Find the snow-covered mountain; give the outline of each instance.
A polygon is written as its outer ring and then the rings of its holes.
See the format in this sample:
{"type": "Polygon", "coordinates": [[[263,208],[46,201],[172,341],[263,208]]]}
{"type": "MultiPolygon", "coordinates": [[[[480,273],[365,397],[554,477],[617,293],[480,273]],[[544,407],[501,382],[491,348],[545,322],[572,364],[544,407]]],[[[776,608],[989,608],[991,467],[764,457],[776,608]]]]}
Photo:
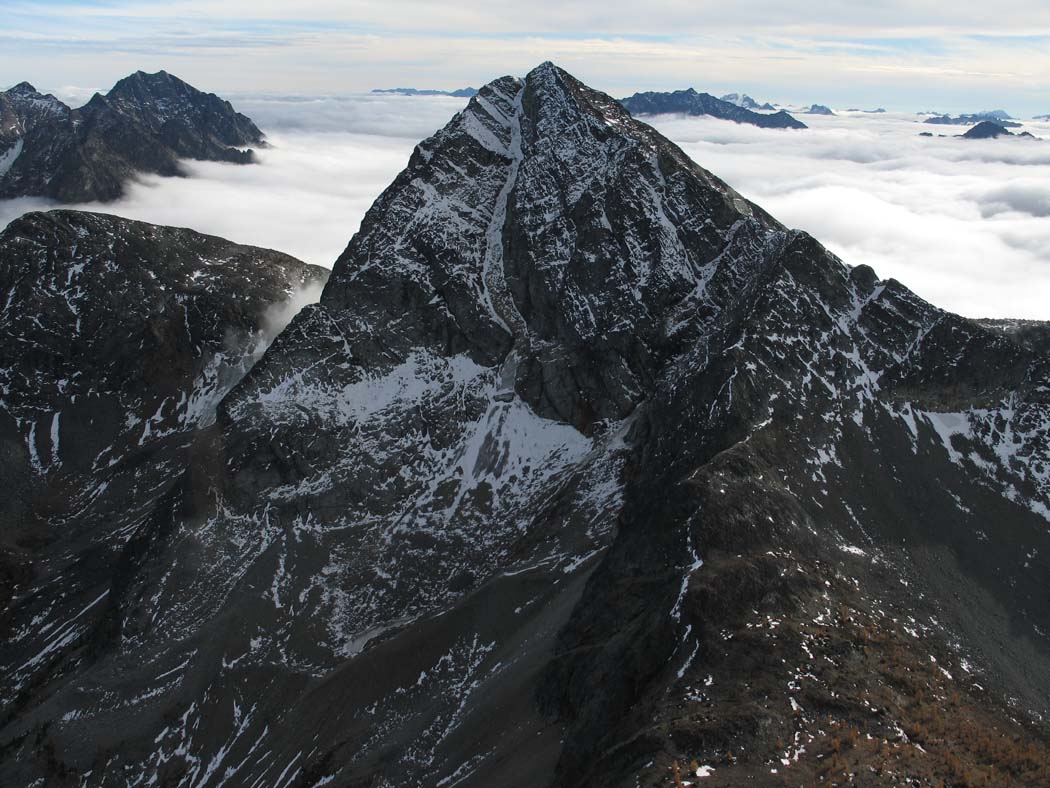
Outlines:
{"type": "MultiPolygon", "coordinates": [[[[787,229],[606,96],[547,62],[525,76],[489,82],[441,131],[418,145],[405,169],[375,203],[333,270],[319,303],[304,308],[218,406],[216,421],[200,420],[163,474],[120,453],[132,489],[159,488],[146,506],[76,514],[79,532],[102,546],[96,556],[70,552],[61,523],[42,509],[28,544],[54,573],[12,568],[1,676],[4,705],[0,775],[10,784],[335,785],[661,786],[693,769],[725,784],[814,784],[862,774],[898,784],[994,774],[1034,785],[1047,774],[1049,737],[1033,717],[1049,710],[1050,360],[1038,326],[1020,332],[947,314],[865,267],[849,268],[804,233],[787,229]]],[[[31,298],[67,299],[83,241],[78,230],[56,238],[29,226],[0,238],[0,262],[18,248],[54,269],[43,285],[4,271],[0,295],[10,307],[36,313],[31,298]]],[[[53,456],[41,427],[9,437],[5,452],[53,456]]],[[[25,328],[3,322],[4,345],[25,328]]],[[[36,422],[47,425],[48,399],[39,399],[36,422]]]]}
{"type": "Polygon", "coordinates": [[[252,162],[252,152],[247,146],[263,144],[262,132],[250,120],[214,94],[202,92],[164,71],[149,75],[140,71],[119,81],[106,95],[95,94],[85,106],[73,110],[51,95],[42,95],[26,82],[0,94],[0,197],[42,196],[65,202],[110,201],[122,195],[126,181],[136,173],[180,175],[179,160],[184,158],[242,163],[252,162]]]}
{"type": "Polygon", "coordinates": [[[776,111],[776,107],[768,102],[760,103],[747,94],[729,93],[721,97],[720,100],[730,103],[742,108],[755,111],[776,111]]]}

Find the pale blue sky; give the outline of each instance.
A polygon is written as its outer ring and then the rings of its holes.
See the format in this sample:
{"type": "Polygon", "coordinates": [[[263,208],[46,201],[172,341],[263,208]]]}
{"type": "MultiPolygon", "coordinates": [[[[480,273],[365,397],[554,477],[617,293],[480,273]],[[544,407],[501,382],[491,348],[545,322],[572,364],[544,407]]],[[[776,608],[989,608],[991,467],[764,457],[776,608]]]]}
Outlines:
{"type": "Polygon", "coordinates": [[[956,111],[1002,108],[1023,116],[1050,112],[1050,4],[1028,0],[954,0],[830,0],[806,11],[799,2],[700,0],[611,1],[568,4],[551,0],[436,3],[413,0],[227,0],[218,3],[205,0],[7,0],[0,22],[0,86],[27,79],[43,89],[104,89],[130,71],[166,69],[199,86],[219,92],[345,93],[398,85],[450,88],[478,84],[505,73],[523,73],[541,60],[552,59],[592,85],[618,95],[642,89],[668,89],[690,86],[714,92],[740,90],[780,102],[956,111]]]}

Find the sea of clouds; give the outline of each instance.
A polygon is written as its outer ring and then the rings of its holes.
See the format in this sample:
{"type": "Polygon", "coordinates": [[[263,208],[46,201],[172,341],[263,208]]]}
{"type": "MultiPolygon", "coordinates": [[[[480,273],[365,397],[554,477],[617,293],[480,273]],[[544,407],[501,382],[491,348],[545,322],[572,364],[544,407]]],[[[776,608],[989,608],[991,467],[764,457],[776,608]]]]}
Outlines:
{"type": "Polygon", "coordinates": [[[896,278],[933,303],[970,317],[1013,317],[1050,320],[1050,123],[1028,123],[1024,129],[1049,139],[1042,142],[1024,139],[966,140],[957,137],[966,127],[924,125],[916,115],[841,113],[836,117],[804,116],[809,131],[769,130],[700,118],[658,117],[653,123],[697,161],[790,227],[806,230],[850,265],[870,264],[881,278],[896,278]],[[947,137],[919,137],[923,130],[947,137]]]}
{"type": "Polygon", "coordinates": [[[249,166],[187,161],[184,165],[188,178],[169,178],[146,175],[129,185],[126,196],[117,202],[59,206],[40,199],[0,200],[0,227],[27,211],[61,207],[105,212],[154,223],[184,227],[247,244],[283,251],[306,262],[331,267],[357,229],[367,209],[407,162],[416,143],[444,125],[464,104],[462,99],[364,96],[327,98],[232,96],[236,108],[253,119],[267,133],[268,147],[257,150],[258,164],[249,166]]]}
{"type": "MultiPolygon", "coordinates": [[[[957,135],[965,128],[922,126],[917,115],[841,113],[834,117],[805,116],[808,131],[767,130],[710,119],[663,116],[649,120],[697,161],[791,227],[808,231],[849,264],[870,264],[882,278],[895,277],[932,302],[967,316],[1050,319],[1050,142],[1007,139],[980,141],[918,136],[920,131],[957,135]]],[[[74,206],[162,224],[183,226],[236,241],[285,251],[303,260],[330,267],[349,241],[371,203],[402,169],[416,143],[442,126],[464,104],[460,98],[363,95],[325,98],[243,95],[230,98],[267,133],[271,146],[259,152],[258,166],[187,162],[187,178],[142,177],[118,203],[74,206]]],[[[25,211],[55,207],[39,199],[0,201],[0,227],[25,211]]],[[[1050,124],[1027,124],[1032,133],[1050,138],[1050,124]]]]}

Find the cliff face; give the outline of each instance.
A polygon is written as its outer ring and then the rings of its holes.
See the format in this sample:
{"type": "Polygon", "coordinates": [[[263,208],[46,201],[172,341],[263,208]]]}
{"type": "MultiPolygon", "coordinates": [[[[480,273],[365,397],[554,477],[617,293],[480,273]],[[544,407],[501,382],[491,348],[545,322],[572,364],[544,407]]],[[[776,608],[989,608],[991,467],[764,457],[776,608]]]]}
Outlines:
{"type": "Polygon", "coordinates": [[[105,784],[128,772],[169,784],[522,785],[666,785],[674,769],[713,767],[712,784],[795,784],[870,772],[889,780],[956,779],[962,769],[1025,782],[1045,776],[1047,735],[1018,710],[1047,712],[1048,643],[1050,357],[1042,346],[943,312],[864,267],[850,269],[806,235],[786,229],[605,96],[548,63],[519,78],[487,84],[445,128],[418,146],[406,168],[376,202],[334,268],[319,304],[305,308],[186,441],[179,479],[123,525],[115,566],[42,632],[30,625],[35,582],[19,585],[9,616],[29,633],[4,651],[5,697],[18,697],[2,729],[4,775],[105,784]]]}
{"type": "Polygon", "coordinates": [[[180,174],[179,158],[246,163],[253,161],[249,146],[263,144],[262,134],[253,122],[217,96],[201,92],[164,71],[153,74],[138,72],[118,82],[107,95],[97,94],[83,107],[73,110],[50,95],[44,97],[25,82],[0,95],[0,158],[0,197],[42,196],[65,202],[113,201],[122,195],[126,182],[138,172],[172,176],[180,174]]]}
{"type": "Polygon", "coordinates": [[[194,431],[214,421],[216,404],[250,367],[278,327],[281,305],[304,287],[321,287],[328,273],[275,252],[246,247],[186,230],[154,226],[96,214],[60,211],[28,214],[10,224],[0,236],[0,469],[6,488],[0,507],[3,560],[0,577],[3,606],[5,708],[8,721],[39,683],[60,674],[90,651],[106,609],[106,600],[120,577],[122,554],[140,526],[182,474],[194,431]]]}

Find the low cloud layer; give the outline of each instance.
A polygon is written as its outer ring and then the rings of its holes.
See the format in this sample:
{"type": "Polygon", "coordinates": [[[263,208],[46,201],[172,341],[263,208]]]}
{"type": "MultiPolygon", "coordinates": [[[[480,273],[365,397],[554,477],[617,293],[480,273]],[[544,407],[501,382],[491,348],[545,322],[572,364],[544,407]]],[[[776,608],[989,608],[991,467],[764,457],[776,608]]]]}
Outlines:
{"type": "Polygon", "coordinates": [[[239,242],[283,251],[306,262],[330,268],[349,241],[373,201],[405,165],[416,143],[442,126],[465,102],[440,98],[423,100],[401,97],[314,98],[233,96],[236,108],[253,118],[267,133],[271,147],[258,151],[259,164],[246,166],[206,162],[184,162],[188,178],[143,177],[131,184],[124,198],[114,203],[61,206],[38,199],[0,201],[0,227],[25,211],[64,207],[104,212],[153,223],[185,227],[239,242]]]}
{"type": "MultiPolygon", "coordinates": [[[[690,155],[789,226],[808,231],[849,264],[870,264],[882,278],[894,277],[938,305],[969,316],[1050,318],[1050,221],[1050,142],[1007,139],[982,141],[917,136],[926,129],[914,115],[869,115],[846,113],[836,117],[806,116],[811,129],[804,132],[769,131],[711,120],[661,117],[654,123],[690,155]]],[[[1050,136],[1050,125],[1031,124],[1033,134],[1050,136]]],[[[965,128],[950,127],[933,132],[959,135],[965,128]]]]}
{"type": "MultiPolygon", "coordinates": [[[[1050,142],[1011,140],[976,141],[917,136],[925,127],[912,115],[843,114],[833,117],[806,116],[812,128],[803,132],[765,130],[709,119],[661,117],[654,124],[695,159],[789,226],[807,230],[849,264],[870,264],[881,277],[895,277],[934,303],[969,316],[1050,318],[1050,142]]],[[[349,241],[372,202],[404,166],[416,142],[443,125],[464,102],[458,99],[359,96],[341,98],[233,96],[235,104],[269,133],[273,147],[260,152],[259,166],[189,163],[190,179],[143,178],[118,204],[78,206],[158,223],[185,226],[240,242],[278,249],[308,262],[330,267],[349,241]]],[[[0,202],[0,225],[26,210],[50,207],[35,199],[0,202]]],[[[1050,124],[1033,124],[1032,132],[1050,138],[1050,124]]],[[[956,135],[964,129],[949,127],[933,131],[956,135]]]]}

